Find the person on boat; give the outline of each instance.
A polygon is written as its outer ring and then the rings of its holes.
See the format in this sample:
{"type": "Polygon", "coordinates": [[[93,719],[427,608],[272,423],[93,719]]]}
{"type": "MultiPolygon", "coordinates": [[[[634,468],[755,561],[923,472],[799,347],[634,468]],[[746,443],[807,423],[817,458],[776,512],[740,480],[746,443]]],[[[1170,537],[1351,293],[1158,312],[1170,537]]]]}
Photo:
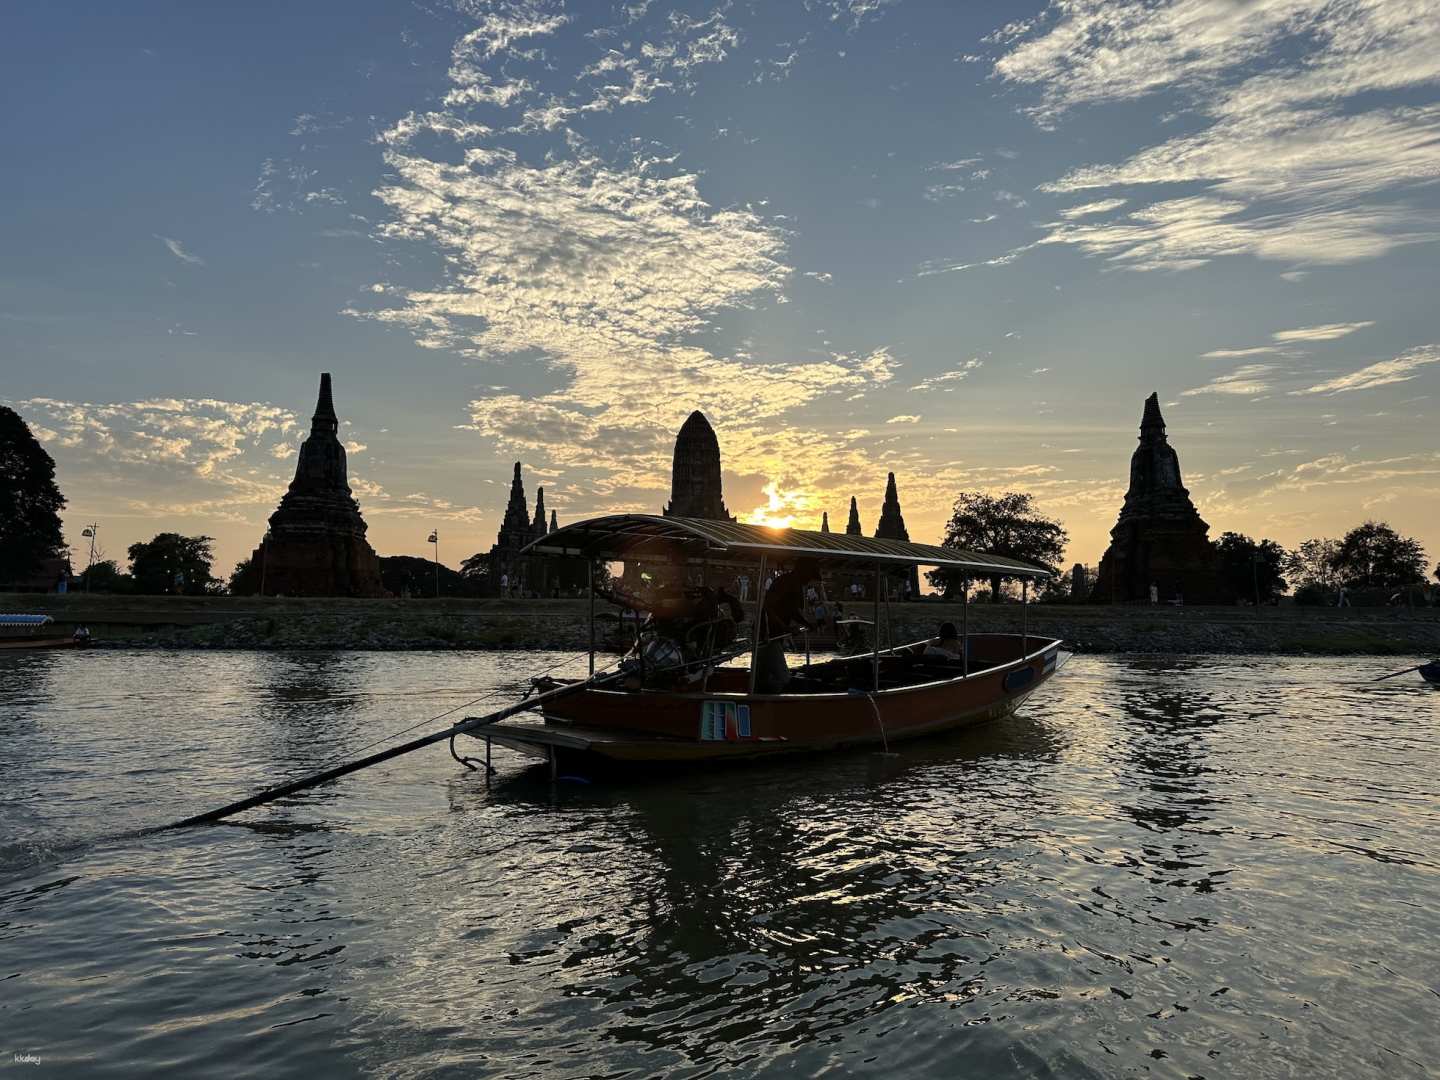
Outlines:
{"type": "Polygon", "coordinates": [[[812,557],[799,558],[791,570],[776,577],[766,590],[757,637],[755,684],[757,693],[782,693],[790,680],[790,674],[785,658],[785,636],[797,629],[816,629],[815,625],[805,615],[806,587],[820,578],[819,563],[812,557]]]}
{"type": "Polygon", "coordinates": [[[928,658],[960,661],[963,651],[963,644],[953,622],[943,622],[939,629],[938,636],[926,643],[922,656],[928,658]]]}

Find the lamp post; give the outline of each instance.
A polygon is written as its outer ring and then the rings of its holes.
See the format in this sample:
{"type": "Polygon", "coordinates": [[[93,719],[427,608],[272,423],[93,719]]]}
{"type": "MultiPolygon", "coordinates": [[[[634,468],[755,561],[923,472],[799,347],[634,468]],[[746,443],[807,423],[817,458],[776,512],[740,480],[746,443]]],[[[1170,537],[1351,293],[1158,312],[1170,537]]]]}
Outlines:
{"type": "Polygon", "coordinates": [[[435,595],[438,600],[440,594],[439,579],[438,540],[438,530],[433,530],[427,540],[434,545],[435,590],[435,595]]]}
{"type": "Polygon", "coordinates": [[[98,523],[93,523],[83,528],[82,537],[90,539],[89,558],[87,566],[85,588],[87,594],[91,589],[91,579],[95,556],[95,548],[98,531],[98,523]]]}

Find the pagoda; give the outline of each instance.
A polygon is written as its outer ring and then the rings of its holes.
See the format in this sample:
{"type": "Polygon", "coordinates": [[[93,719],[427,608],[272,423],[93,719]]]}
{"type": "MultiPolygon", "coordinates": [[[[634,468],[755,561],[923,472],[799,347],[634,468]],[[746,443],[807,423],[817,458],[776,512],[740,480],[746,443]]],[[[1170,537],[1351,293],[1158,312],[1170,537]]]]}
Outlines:
{"type": "Polygon", "coordinates": [[[850,502],[849,516],[845,530],[846,535],[864,535],[859,516],[856,498],[852,496],[850,502]]]}
{"type": "Polygon", "coordinates": [[[1111,531],[1111,542],[1101,561],[1091,595],[1092,602],[1148,601],[1153,586],[1161,602],[1210,603],[1221,600],[1215,549],[1208,539],[1208,525],[1200,516],[1182,482],[1178,456],[1169,443],[1156,392],[1145,400],[1138,445],[1131,459],[1129,486],[1116,524],[1111,531]]]}
{"type": "Polygon", "coordinates": [[[561,584],[561,575],[552,575],[551,571],[557,569],[544,557],[520,555],[530,543],[558,530],[558,520],[553,510],[547,519],[544,501],[544,487],[537,488],[537,499],[533,516],[527,505],[522,475],[522,463],[517,461],[514,465],[509,498],[497,539],[489,554],[489,578],[493,595],[533,596],[548,596],[552,586],[561,584]]]}
{"type": "Polygon", "coordinates": [[[735,518],[729,513],[723,501],[720,450],[715,432],[703,414],[697,409],[691,413],[677,434],[672,463],[672,481],[670,502],[663,510],[664,517],[689,517],[733,522],[735,518]]]}
{"type": "MultiPolygon", "coordinates": [[[[886,490],[880,518],[874,536],[878,539],[887,539],[909,542],[910,538],[905,525],[899,501],[894,472],[889,472],[886,490]]],[[[918,567],[913,566],[896,576],[904,599],[918,599],[919,595],[918,567]],[[909,596],[903,596],[905,584],[909,584],[909,596]]],[[[858,514],[855,519],[858,526],[858,514]]]]}
{"type": "Polygon", "coordinates": [[[381,582],[379,560],[366,538],[367,527],[348,485],[346,452],[338,437],[339,422],[333,405],[331,375],[323,372],[310,434],[302,443],[294,478],[269,522],[269,531],[251,557],[259,591],[266,595],[379,597],[387,595],[381,582]]]}

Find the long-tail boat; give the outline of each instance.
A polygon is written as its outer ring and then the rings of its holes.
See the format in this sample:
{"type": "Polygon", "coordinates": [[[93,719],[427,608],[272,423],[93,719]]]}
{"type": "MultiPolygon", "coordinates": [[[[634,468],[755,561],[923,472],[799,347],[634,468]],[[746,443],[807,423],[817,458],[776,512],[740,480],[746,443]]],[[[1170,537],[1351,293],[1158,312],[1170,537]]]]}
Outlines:
{"type": "Polygon", "coordinates": [[[580,680],[536,679],[536,689],[547,697],[540,720],[506,723],[468,733],[485,742],[488,759],[491,742],[549,760],[552,771],[573,765],[706,762],[866,746],[887,749],[898,741],[1006,717],[1053,675],[1069,656],[1059,639],[1028,634],[1030,582],[1050,576],[1049,570],[1016,560],[950,548],[867,537],[708,520],[638,515],[613,515],[577,522],[533,542],[525,554],[586,561],[590,600],[590,674],[595,676],[595,584],[598,565],[635,560],[649,566],[669,564],[683,577],[759,571],[748,645],[714,651],[703,633],[663,648],[639,639],[632,655],[643,668],[644,657],[674,657],[669,678],[633,679],[628,689],[612,680],[580,689],[580,680]],[[805,558],[817,560],[825,573],[872,574],[870,652],[806,664],[795,672],[782,693],[757,693],[756,637],[768,574],[805,558]],[[927,640],[882,648],[881,628],[889,581],[913,566],[933,566],[980,579],[998,575],[1022,581],[1022,633],[969,633],[967,608],[957,657],[937,656],[927,640]],[[751,656],[748,668],[720,664],[745,653],[751,656]]]}
{"type": "Polygon", "coordinates": [[[75,648],[84,645],[88,639],[82,635],[57,636],[53,633],[54,619],[49,615],[0,613],[0,651],[31,649],[75,648]]]}

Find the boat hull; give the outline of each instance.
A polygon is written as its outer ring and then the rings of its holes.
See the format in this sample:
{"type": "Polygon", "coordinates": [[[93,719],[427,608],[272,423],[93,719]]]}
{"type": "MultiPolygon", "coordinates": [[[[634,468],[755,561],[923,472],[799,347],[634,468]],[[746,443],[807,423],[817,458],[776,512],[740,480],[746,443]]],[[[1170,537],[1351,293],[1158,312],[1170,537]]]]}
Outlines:
{"type": "MultiPolygon", "coordinates": [[[[908,685],[829,692],[760,695],[747,693],[748,673],[737,668],[717,673],[707,690],[691,692],[587,690],[545,706],[542,721],[508,723],[475,736],[563,765],[577,761],[629,765],[738,761],[858,747],[885,749],[899,742],[1008,717],[1068,659],[1057,640],[1029,640],[1030,650],[1021,657],[1019,636],[989,635],[976,640],[978,658],[1009,649],[1014,660],[996,662],[967,676],[941,665],[929,670],[921,659],[899,652],[884,659],[893,668],[904,666],[908,685]]],[[[857,676],[869,665],[869,658],[858,659],[857,676]]]]}
{"type": "Polygon", "coordinates": [[[31,649],[57,649],[82,647],[82,643],[68,637],[61,638],[22,638],[0,639],[0,651],[31,649]]]}

